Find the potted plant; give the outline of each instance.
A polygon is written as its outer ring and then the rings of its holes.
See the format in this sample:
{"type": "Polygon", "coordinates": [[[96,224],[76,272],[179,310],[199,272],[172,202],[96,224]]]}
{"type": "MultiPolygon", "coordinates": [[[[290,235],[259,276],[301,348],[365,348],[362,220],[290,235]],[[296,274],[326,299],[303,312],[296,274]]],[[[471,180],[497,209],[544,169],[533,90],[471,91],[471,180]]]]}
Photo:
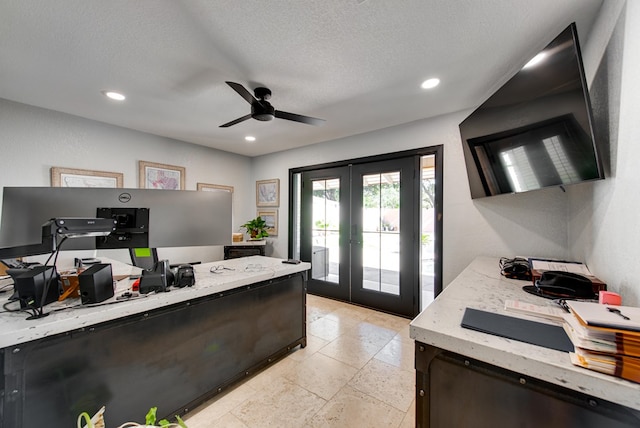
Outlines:
{"type": "Polygon", "coordinates": [[[247,232],[252,240],[259,240],[269,236],[267,230],[267,225],[265,220],[264,220],[259,216],[254,219],[248,221],[244,224],[239,227],[244,228],[247,232]]]}
{"type": "MultiPolygon", "coordinates": [[[[140,428],[187,428],[187,427],[183,420],[177,415],[175,416],[177,422],[172,423],[165,419],[157,421],[157,407],[151,407],[145,418],[145,424],[141,424],[134,422],[126,422],[118,427],[119,428],[137,427],[140,428]]],[[[88,413],[84,412],[79,415],[77,419],[77,428],[105,428],[104,419],[105,406],[104,406],[91,418],[88,413]]]]}

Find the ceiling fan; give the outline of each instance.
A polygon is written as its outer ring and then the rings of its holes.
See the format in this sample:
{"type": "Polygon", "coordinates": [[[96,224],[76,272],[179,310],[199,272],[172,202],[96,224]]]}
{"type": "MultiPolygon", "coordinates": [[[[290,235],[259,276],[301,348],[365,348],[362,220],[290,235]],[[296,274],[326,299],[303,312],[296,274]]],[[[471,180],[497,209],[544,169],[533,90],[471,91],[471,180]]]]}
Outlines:
{"type": "Polygon", "coordinates": [[[325,120],[277,110],[267,101],[271,98],[271,90],[264,87],[258,87],[254,89],[255,98],[246,88],[240,84],[233,82],[226,81],[226,83],[248,102],[251,104],[251,113],[227,123],[219,126],[222,127],[229,127],[249,119],[253,118],[260,121],[269,121],[274,118],[284,119],[302,123],[314,125],[318,126],[323,124],[325,120]]]}

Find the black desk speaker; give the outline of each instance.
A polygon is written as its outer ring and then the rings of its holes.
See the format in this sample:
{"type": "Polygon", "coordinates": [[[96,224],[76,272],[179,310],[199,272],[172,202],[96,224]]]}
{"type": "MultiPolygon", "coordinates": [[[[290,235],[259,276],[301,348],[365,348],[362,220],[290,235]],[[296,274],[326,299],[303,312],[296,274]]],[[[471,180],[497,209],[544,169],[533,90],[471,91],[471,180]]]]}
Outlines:
{"type": "Polygon", "coordinates": [[[95,264],[78,275],[82,304],[99,303],[109,298],[114,296],[114,288],[111,264],[95,264]]]}
{"type": "Polygon", "coordinates": [[[13,276],[16,290],[19,298],[21,308],[29,307],[38,307],[46,305],[57,300],[59,296],[59,276],[56,270],[55,266],[35,266],[13,276]],[[46,287],[48,287],[43,302],[42,298],[46,287]]]}

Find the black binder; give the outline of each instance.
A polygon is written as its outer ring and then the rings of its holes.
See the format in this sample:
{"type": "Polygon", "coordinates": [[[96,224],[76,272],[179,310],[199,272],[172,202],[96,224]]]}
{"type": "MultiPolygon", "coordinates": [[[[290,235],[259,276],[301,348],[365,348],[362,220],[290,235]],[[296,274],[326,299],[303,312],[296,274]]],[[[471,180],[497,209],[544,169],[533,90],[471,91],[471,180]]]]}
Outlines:
{"type": "Polygon", "coordinates": [[[462,327],[527,343],[565,352],[573,352],[574,348],[572,343],[562,327],[499,314],[470,308],[466,308],[461,324],[462,327]]]}

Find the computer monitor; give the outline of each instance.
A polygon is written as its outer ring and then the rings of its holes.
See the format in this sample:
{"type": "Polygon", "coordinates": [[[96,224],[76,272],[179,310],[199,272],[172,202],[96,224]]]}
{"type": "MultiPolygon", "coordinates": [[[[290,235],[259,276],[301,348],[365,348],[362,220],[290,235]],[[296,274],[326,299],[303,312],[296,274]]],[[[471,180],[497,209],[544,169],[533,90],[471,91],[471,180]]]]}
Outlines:
{"type": "MultiPolygon", "coordinates": [[[[42,246],[42,225],[55,217],[100,217],[99,212],[111,212],[120,213],[125,209],[145,209],[148,213],[148,241],[143,245],[136,241],[126,239],[126,235],[107,248],[142,248],[179,247],[223,245],[231,243],[232,212],[231,193],[225,192],[181,191],[149,189],[35,187],[5,187],[3,191],[2,214],[0,225],[0,259],[48,253],[52,248],[42,246]]],[[[100,247],[96,245],[96,238],[78,238],[65,242],[61,250],[92,250],[100,247]]]]}

